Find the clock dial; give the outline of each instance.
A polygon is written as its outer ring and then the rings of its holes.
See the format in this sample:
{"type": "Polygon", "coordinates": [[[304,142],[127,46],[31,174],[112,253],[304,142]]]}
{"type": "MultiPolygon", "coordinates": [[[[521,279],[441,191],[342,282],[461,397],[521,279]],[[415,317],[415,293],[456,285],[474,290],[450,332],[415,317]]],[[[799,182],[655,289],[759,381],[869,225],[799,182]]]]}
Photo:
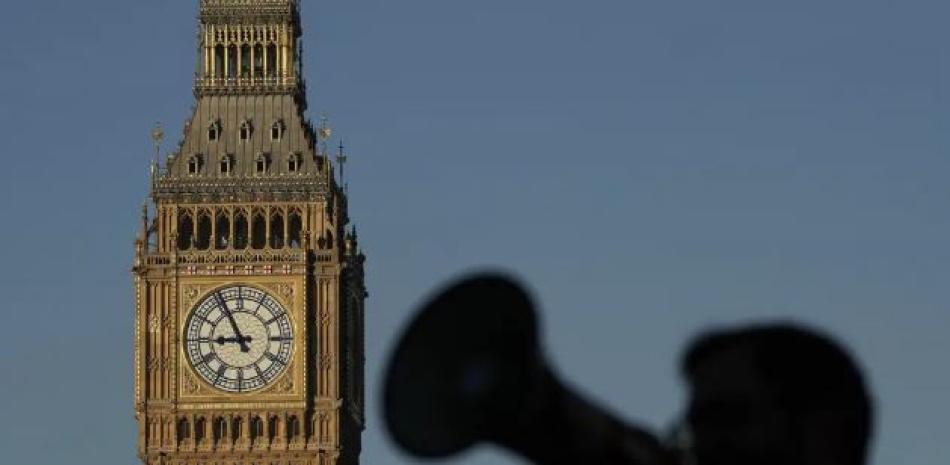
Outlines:
{"type": "Polygon", "coordinates": [[[185,349],[187,358],[197,373],[210,384],[223,391],[240,393],[255,391],[267,386],[283,373],[289,364],[294,342],[291,322],[288,314],[278,301],[264,291],[248,286],[235,286],[217,290],[206,297],[191,311],[185,326],[185,349]]]}

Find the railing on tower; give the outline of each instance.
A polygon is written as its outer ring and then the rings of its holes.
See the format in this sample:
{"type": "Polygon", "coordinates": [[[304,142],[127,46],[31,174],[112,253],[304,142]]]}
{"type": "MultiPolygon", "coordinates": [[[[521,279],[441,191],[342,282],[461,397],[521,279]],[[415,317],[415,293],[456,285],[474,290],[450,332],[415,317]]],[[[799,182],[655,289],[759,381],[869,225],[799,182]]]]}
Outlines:
{"type": "Polygon", "coordinates": [[[213,91],[244,90],[268,90],[282,92],[303,92],[305,88],[304,81],[296,76],[262,77],[205,77],[199,76],[195,78],[195,90],[200,93],[213,91]]]}

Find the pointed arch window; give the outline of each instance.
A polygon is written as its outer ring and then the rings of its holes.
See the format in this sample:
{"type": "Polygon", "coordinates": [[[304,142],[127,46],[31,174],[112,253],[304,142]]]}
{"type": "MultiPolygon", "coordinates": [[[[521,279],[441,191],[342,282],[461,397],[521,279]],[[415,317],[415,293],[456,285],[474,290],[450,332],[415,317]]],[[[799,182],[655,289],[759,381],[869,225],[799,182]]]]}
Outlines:
{"type": "Polygon", "coordinates": [[[231,154],[222,155],[219,166],[221,175],[222,174],[228,175],[232,174],[234,165],[234,158],[231,154]]]}
{"type": "Polygon", "coordinates": [[[268,154],[260,153],[255,159],[256,174],[263,174],[268,171],[269,163],[269,158],[268,154]]]}
{"type": "Polygon", "coordinates": [[[254,416],[251,421],[250,426],[250,430],[252,443],[257,441],[264,436],[264,425],[262,420],[259,416],[254,416]]]}
{"type": "Polygon", "coordinates": [[[243,211],[235,212],[234,227],[234,249],[241,250],[246,249],[248,245],[249,231],[248,226],[249,228],[247,217],[243,211]]]}
{"type": "Polygon", "coordinates": [[[180,441],[190,438],[190,426],[188,421],[186,418],[182,418],[178,421],[177,430],[177,435],[180,441]]]}
{"type": "Polygon", "coordinates": [[[227,436],[227,422],[223,417],[218,417],[212,422],[213,429],[212,427],[213,438],[216,443],[221,442],[225,440],[227,436]]]}
{"type": "Polygon", "coordinates": [[[267,49],[267,69],[268,77],[277,77],[277,48],[275,44],[270,44],[267,49]]]}
{"type": "Polygon", "coordinates": [[[282,139],[284,134],[285,128],[284,122],[282,120],[278,120],[272,125],[271,132],[271,140],[278,141],[282,139]]]}
{"type": "Polygon", "coordinates": [[[232,440],[237,441],[242,437],[243,422],[241,418],[234,418],[231,425],[231,434],[232,440]]]}
{"type": "Polygon", "coordinates": [[[188,175],[197,175],[200,171],[202,162],[200,154],[196,154],[189,157],[188,162],[188,175]]]}
{"type": "Polygon", "coordinates": [[[205,419],[201,417],[196,419],[194,429],[194,437],[196,443],[202,443],[205,438],[205,419]]]}
{"type": "Polygon", "coordinates": [[[230,238],[230,231],[231,227],[227,212],[218,212],[215,227],[215,249],[220,250],[224,250],[229,246],[230,238]]]}
{"type": "Polygon", "coordinates": [[[283,248],[284,244],[284,235],[285,227],[283,214],[279,209],[272,214],[270,224],[270,248],[277,249],[283,248]]]}
{"type": "Polygon", "coordinates": [[[238,49],[236,45],[231,45],[228,47],[227,66],[227,78],[234,78],[237,76],[238,54],[238,49]]]}
{"type": "Polygon", "coordinates": [[[263,45],[257,44],[254,48],[254,76],[259,78],[263,76],[264,72],[263,67],[264,60],[263,56],[264,52],[263,45]]]}
{"type": "Polygon", "coordinates": [[[302,228],[302,219],[300,213],[296,210],[289,213],[288,226],[288,243],[291,248],[301,248],[302,228]]]}
{"type": "Polygon", "coordinates": [[[266,234],[267,230],[266,223],[266,218],[264,214],[260,212],[254,214],[252,221],[251,242],[251,247],[254,249],[264,249],[267,242],[266,234]]]}
{"type": "Polygon", "coordinates": [[[240,73],[240,78],[246,78],[250,77],[251,67],[251,47],[245,43],[241,48],[240,73]]]}
{"type": "Polygon", "coordinates": [[[301,155],[297,153],[293,153],[288,156],[287,167],[288,165],[288,172],[292,173],[296,173],[300,171],[301,165],[301,155]]]}
{"type": "Polygon", "coordinates": [[[225,69],[224,63],[225,51],[224,47],[221,45],[217,45],[214,49],[214,76],[217,78],[223,78],[225,69]]]}
{"type": "Polygon", "coordinates": [[[215,120],[209,124],[208,129],[208,141],[216,141],[220,138],[221,132],[221,127],[219,121],[215,120]]]}
{"type": "Polygon", "coordinates": [[[292,442],[296,440],[300,434],[300,423],[297,416],[292,416],[288,419],[287,426],[287,439],[292,442]]]}
{"type": "Polygon", "coordinates": [[[267,430],[268,434],[268,441],[272,443],[275,441],[278,424],[278,416],[270,416],[268,420],[268,426],[267,430]]]}
{"type": "Polygon", "coordinates": [[[178,234],[178,243],[177,245],[179,250],[187,250],[191,248],[194,231],[194,223],[190,212],[184,212],[179,215],[177,232],[178,234]]]}
{"type": "Polygon", "coordinates": [[[243,141],[249,140],[251,136],[252,132],[252,126],[249,120],[244,120],[241,124],[239,132],[240,138],[243,141]]]}
{"type": "Polygon", "coordinates": [[[199,250],[208,250],[211,245],[212,225],[211,214],[206,211],[200,213],[197,222],[197,235],[195,238],[195,247],[199,250]]]}

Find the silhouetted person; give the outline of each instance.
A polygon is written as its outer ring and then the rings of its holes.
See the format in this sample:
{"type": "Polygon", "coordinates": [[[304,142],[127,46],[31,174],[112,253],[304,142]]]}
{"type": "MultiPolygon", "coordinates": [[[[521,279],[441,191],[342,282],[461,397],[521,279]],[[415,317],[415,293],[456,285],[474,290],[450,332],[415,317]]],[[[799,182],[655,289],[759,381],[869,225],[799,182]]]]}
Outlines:
{"type": "Polygon", "coordinates": [[[866,462],[872,421],[872,406],[861,372],[844,349],[829,338],[807,329],[792,325],[764,325],[710,333],[697,340],[688,348],[681,367],[692,391],[685,422],[690,431],[693,461],[698,465],[862,465],[866,462]]]}
{"type": "MultiPolygon", "coordinates": [[[[450,284],[424,304],[397,344],[387,370],[384,397],[384,417],[395,442],[418,457],[449,457],[483,441],[501,445],[541,465],[864,465],[871,428],[871,404],[860,372],[843,348],[820,334],[794,325],[752,326],[707,334],[690,343],[682,363],[691,396],[679,442],[672,449],[643,427],[623,421],[584,398],[560,380],[554,368],[545,360],[539,341],[536,308],[527,292],[515,281],[503,275],[479,273],[450,284]]],[[[637,374],[637,366],[615,368],[637,374]]]]}

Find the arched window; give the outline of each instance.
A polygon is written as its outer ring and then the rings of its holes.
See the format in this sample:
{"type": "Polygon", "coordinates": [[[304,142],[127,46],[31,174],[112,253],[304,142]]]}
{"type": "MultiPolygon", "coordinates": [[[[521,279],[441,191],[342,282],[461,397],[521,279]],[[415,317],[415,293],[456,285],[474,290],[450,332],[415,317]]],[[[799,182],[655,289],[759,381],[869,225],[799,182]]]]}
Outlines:
{"type": "Polygon", "coordinates": [[[243,422],[241,418],[234,418],[232,422],[231,429],[231,438],[236,441],[241,437],[242,433],[243,422]]]}
{"type": "Polygon", "coordinates": [[[275,440],[278,422],[278,418],[275,416],[270,416],[268,422],[268,441],[272,444],[275,440]]]}
{"type": "Polygon", "coordinates": [[[282,120],[278,120],[272,125],[271,138],[272,140],[277,141],[282,139],[285,128],[284,124],[282,120]]]}
{"type": "Polygon", "coordinates": [[[266,219],[263,213],[258,212],[254,216],[252,222],[251,245],[252,249],[263,249],[266,244],[266,219]]]}
{"type": "Polygon", "coordinates": [[[261,153],[257,156],[255,160],[256,172],[259,174],[263,174],[267,172],[269,164],[269,155],[261,153]]]}
{"type": "Polygon", "coordinates": [[[214,64],[215,70],[214,77],[219,78],[223,78],[225,69],[224,62],[225,51],[223,45],[217,45],[214,50],[214,64]]]}
{"type": "Polygon", "coordinates": [[[259,78],[264,76],[264,72],[263,67],[264,59],[263,55],[264,49],[260,44],[257,44],[254,49],[254,76],[259,78]]]}
{"type": "Polygon", "coordinates": [[[200,172],[201,164],[201,156],[197,154],[189,157],[188,162],[188,175],[195,175],[200,172]]]}
{"type": "Polygon", "coordinates": [[[243,250],[247,248],[248,244],[248,221],[244,211],[235,212],[234,223],[234,249],[243,250]]]}
{"type": "Polygon", "coordinates": [[[251,67],[251,47],[246,44],[241,47],[241,72],[240,77],[245,78],[250,77],[251,67]]]}
{"type": "Polygon", "coordinates": [[[190,212],[184,212],[179,215],[178,224],[178,250],[186,250],[191,249],[194,231],[194,224],[190,212]]]}
{"type": "Polygon", "coordinates": [[[208,131],[208,141],[217,141],[220,137],[221,128],[220,127],[220,123],[216,120],[209,124],[208,131]]]}
{"type": "Polygon", "coordinates": [[[274,249],[279,249],[284,247],[284,217],[282,212],[278,210],[273,213],[271,217],[270,234],[270,247],[274,249]]]}
{"type": "Polygon", "coordinates": [[[236,45],[230,45],[228,48],[227,78],[234,78],[237,76],[238,50],[236,45]]]}
{"type": "Polygon", "coordinates": [[[217,215],[215,230],[216,230],[215,247],[216,249],[221,250],[225,249],[229,246],[230,236],[230,222],[226,213],[222,212],[217,215]]]}
{"type": "Polygon", "coordinates": [[[200,444],[205,438],[205,420],[202,416],[195,420],[194,434],[195,442],[200,444]]]}
{"type": "Polygon", "coordinates": [[[220,174],[230,175],[233,171],[233,161],[234,159],[232,155],[226,154],[221,157],[220,164],[220,174]]]}
{"type": "Polygon", "coordinates": [[[268,65],[267,63],[268,73],[268,77],[276,77],[278,73],[277,68],[277,47],[273,44],[269,44],[267,51],[267,57],[268,65]]]}
{"type": "Polygon", "coordinates": [[[256,416],[252,418],[250,425],[251,440],[252,442],[256,441],[264,436],[264,426],[263,422],[260,417],[256,416]]]}
{"type": "Polygon", "coordinates": [[[287,437],[288,441],[294,441],[300,434],[300,424],[297,416],[290,416],[287,423],[287,437]]]}
{"type": "Polygon", "coordinates": [[[291,248],[300,248],[302,239],[302,219],[299,212],[295,210],[290,213],[288,221],[288,243],[291,248]]]}
{"type": "Polygon", "coordinates": [[[195,245],[198,250],[209,250],[211,243],[212,223],[210,215],[206,212],[204,212],[199,215],[197,224],[198,228],[197,235],[195,238],[195,245]]]}
{"type": "Polygon", "coordinates": [[[301,157],[298,153],[293,153],[288,156],[288,172],[293,173],[297,173],[300,169],[301,157]]]}
{"type": "Polygon", "coordinates": [[[217,417],[213,422],[212,427],[213,438],[215,443],[221,442],[225,440],[227,436],[227,423],[225,419],[221,417],[217,417]]]}
{"type": "Polygon", "coordinates": [[[241,124],[239,132],[240,139],[245,141],[251,138],[252,130],[252,126],[249,120],[244,120],[241,124]]]}
{"type": "Polygon", "coordinates": [[[178,421],[177,428],[177,436],[180,441],[190,438],[190,432],[189,423],[186,418],[182,418],[178,421]]]}

